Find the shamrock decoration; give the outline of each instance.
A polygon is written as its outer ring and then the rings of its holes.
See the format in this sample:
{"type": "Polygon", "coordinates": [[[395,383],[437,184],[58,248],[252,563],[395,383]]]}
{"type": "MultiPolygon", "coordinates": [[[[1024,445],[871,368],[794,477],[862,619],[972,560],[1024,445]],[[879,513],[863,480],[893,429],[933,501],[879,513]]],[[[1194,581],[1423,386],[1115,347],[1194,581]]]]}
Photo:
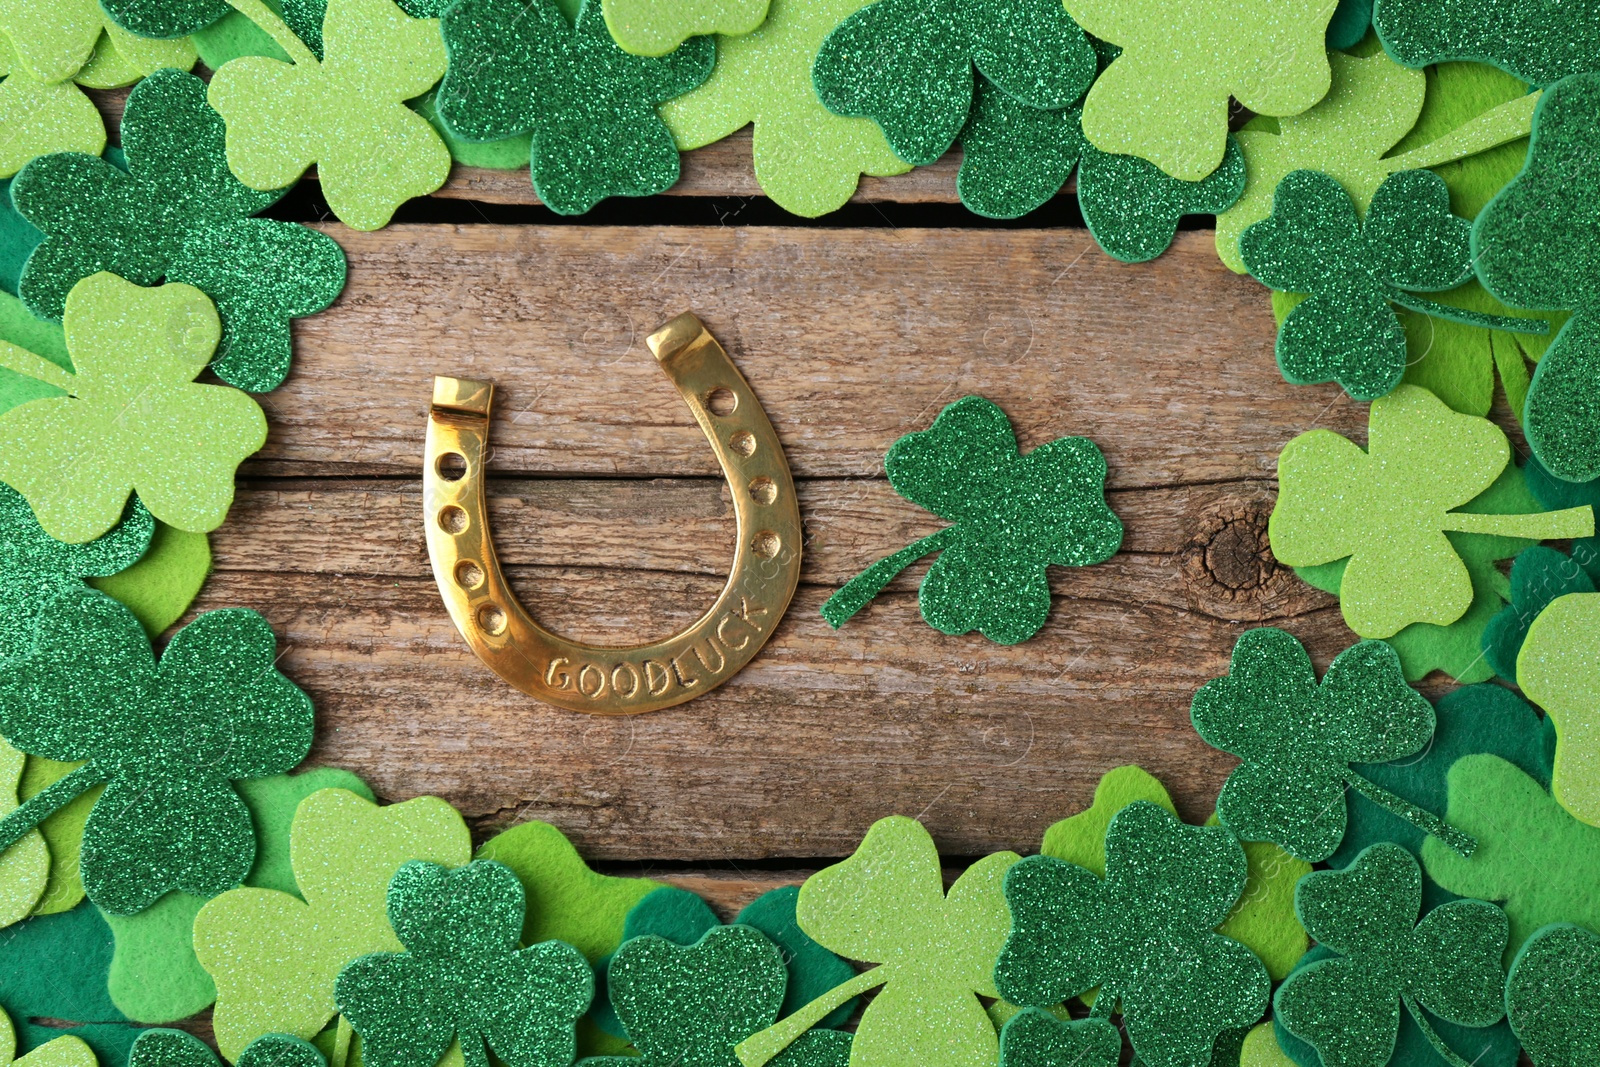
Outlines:
{"type": "Polygon", "coordinates": [[[1363,40],[1370,29],[1374,0],[1340,0],[1327,28],[1327,42],[1329,50],[1353,48],[1363,40]]]}
{"type": "Polygon", "coordinates": [[[40,84],[57,85],[73,80],[92,88],[113,88],[127,85],[163,66],[187,70],[197,59],[193,45],[185,40],[147,40],[131,35],[111,21],[95,0],[3,0],[0,4],[0,35],[14,51],[19,62],[14,71],[40,84]]]}
{"type": "Polygon", "coordinates": [[[97,1060],[92,1049],[79,1037],[68,1035],[57,1038],[42,1045],[21,1057],[16,1056],[17,1043],[15,1030],[11,1020],[4,1010],[0,1010],[0,1063],[12,1067],[97,1067],[97,1060]]]}
{"type": "Polygon", "coordinates": [[[162,278],[195,286],[215,301],[223,332],[211,367],[220,379],[247,391],[264,392],[280,384],[290,367],[290,319],[322,310],[341,292],[345,278],[345,256],[334,239],[298,224],[248,218],[274,203],[287,189],[261,193],[239,183],[226,168],[223,121],[205,102],[206,86],[198,77],[165,69],[140,82],[129,95],[122,128],[127,171],[90,155],[58,154],[33,161],[14,180],[11,194],[21,215],[46,233],[44,240],[30,255],[21,275],[20,294],[37,315],[60,319],[69,291],[81,278],[109,269],[138,284],[153,284],[162,278]]]}
{"type": "Polygon", "coordinates": [[[1312,293],[1283,322],[1277,339],[1276,356],[1285,380],[1300,385],[1335,381],[1355,399],[1373,400],[1398,386],[1407,366],[1407,338],[1391,303],[1432,316],[1492,329],[1534,332],[1549,328],[1543,321],[1490,316],[1413,297],[1414,292],[1436,292],[1455,288],[1471,277],[1470,223],[1451,214],[1449,191],[1442,178],[1428,170],[1406,170],[1388,177],[1374,193],[1364,224],[1357,216],[1355,206],[1333,176],[1303,169],[1286,176],[1276,190],[1272,217],[1247,228],[1240,241],[1240,254],[1251,274],[1274,290],[1312,293]]]}
{"type": "MultiPolygon", "coordinates": [[[[1527,695],[1545,709],[1555,727],[1557,739],[1551,784],[1554,797],[1579,820],[1600,827],[1600,672],[1597,667],[1600,644],[1600,596],[1591,589],[1571,592],[1548,603],[1528,628],[1517,661],[1516,677],[1527,695]]],[[[1574,571],[1587,583],[1587,577],[1563,556],[1564,574],[1574,571]]]]}
{"type": "Polygon", "coordinates": [[[1522,551],[1513,564],[1510,577],[1511,602],[1491,619],[1482,636],[1483,655],[1497,675],[1514,685],[1518,684],[1516,662],[1532,623],[1553,601],[1572,593],[1594,594],[1594,583],[1578,563],[1564,553],[1541,544],[1522,551]]]}
{"type": "MultiPolygon", "coordinates": [[[[9,927],[34,913],[48,886],[52,859],[47,842],[41,833],[34,831],[24,836],[0,857],[0,927],[9,927]]],[[[4,816],[19,806],[18,791],[27,761],[24,754],[0,739],[0,816],[4,816]]]]}
{"type": "Polygon", "coordinates": [[[751,34],[717,40],[715,69],[704,85],[662,105],[659,110],[682,151],[699,148],[753,123],[753,171],[764,193],[792,214],[815,218],[843,206],[854,195],[860,175],[885,176],[903,173],[912,168],[893,153],[881,129],[870,118],[837,116],[822,106],[812,85],[812,64],[828,31],[872,0],[772,0],[765,23],[751,34]]]}
{"type": "Polygon", "coordinates": [[[1219,1033],[1255,1023],[1265,1010],[1271,982],[1263,964],[1244,946],[1213,931],[1231,911],[1246,883],[1246,857],[1237,839],[1225,828],[1184,826],[1173,814],[1147,801],[1135,801],[1113,816],[1106,834],[1106,877],[1050,856],[1032,856],[1015,865],[1006,875],[1004,889],[1013,922],[994,971],[999,995],[1019,1005],[1050,1006],[1098,987],[1093,1016],[1104,1020],[1119,1003],[1137,1057],[1151,1067],[1207,1067],[1219,1033]]]}
{"type": "Polygon", "coordinates": [[[524,913],[524,891],[514,872],[498,863],[481,859],[454,870],[426,862],[412,861],[398,869],[388,889],[389,923],[407,951],[365,955],[344,966],[335,983],[335,1001],[362,1041],[363,1061],[377,1067],[432,1067],[457,1039],[469,1067],[488,1067],[487,1048],[512,1067],[539,1067],[569,1064],[575,1053],[574,1023],[593,997],[593,973],[581,952],[563,942],[549,941],[518,949],[524,913]]]}
{"type": "Polygon", "coordinates": [[[1378,0],[1373,20],[1384,49],[1404,65],[1418,68],[1457,59],[1490,63],[1534,85],[1547,86],[1567,76],[1600,70],[1600,12],[1586,6],[1571,7],[1549,0],[1378,0]]]}
{"type": "Polygon", "coordinates": [[[208,101],[226,122],[226,160],[236,179],[254,190],[278,190],[291,185],[314,163],[327,204],[341,221],[357,230],[381,229],[404,200],[436,191],[448,177],[450,154],[431,125],[402,102],[427,92],[445,73],[446,54],[435,20],[410,18],[391,0],[330,0],[322,24],[323,56],[321,60],[265,5],[251,6],[293,63],[262,56],[245,56],[226,63],[210,81],[208,101]]]}
{"type": "Polygon", "coordinates": [[[1421,917],[1421,871],[1414,856],[1396,844],[1382,843],[1363,851],[1346,870],[1316,871],[1302,879],[1296,893],[1297,912],[1313,938],[1341,955],[1299,969],[1282,984],[1274,1000],[1275,1013],[1287,1030],[1314,1046],[1325,1067],[1382,1067],[1390,1061],[1399,1027],[1402,1005],[1447,1063],[1461,1063],[1434,1031],[1421,1009],[1468,1027],[1489,1027],[1503,1016],[1501,957],[1509,934],[1506,916],[1497,906],[1478,900],[1458,900],[1437,907],[1421,917]]]}
{"type": "Polygon", "coordinates": [[[650,196],[668,189],[679,177],[678,149],[655,107],[706,82],[715,61],[715,47],[709,38],[693,38],[666,56],[655,58],[628,55],[609,35],[597,0],[583,0],[575,23],[569,23],[554,0],[461,0],[447,10],[441,27],[452,62],[436,98],[441,119],[457,136],[469,141],[495,140],[532,131],[530,174],[534,190],[553,211],[580,215],[608,196],[650,196]]]}
{"type": "Polygon", "coordinates": [[[761,26],[768,15],[769,0],[603,0],[602,10],[606,24],[613,38],[626,51],[636,55],[656,57],[668,54],[694,36],[722,35],[731,38],[747,34],[761,26]]]}
{"type": "MultiPolygon", "coordinates": [[[[753,927],[738,924],[709,928],[699,940],[686,946],[652,934],[627,939],[611,961],[608,979],[611,1003],[640,1055],[585,1060],[592,1067],[619,1067],[636,1062],[641,1067],[740,1067],[733,1047],[778,1019],[786,986],[784,955],[772,941],[753,927]]],[[[838,1030],[811,1029],[799,1037],[772,1062],[789,1067],[845,1067],[850,1055],[851,1036],[838,1030]]]]}
{"type": "Polygon", "coordinates": [[[302,760],[310,747],[314,715],[308,698],[275,668],[276,640],[264,618],[244,608],[207,612],[173,636],[158,664],[142,627],[128,609],[105,595],[86,590],[61,594],[38,621],[36,642],[15,671],[0,680],[0,733],[22,751],[49,759],[87,762],[0,820],[0,848],[8,846],[70,800],[94,785],[108,783],[85,825],[81,865],[86,895],[107,913],[137,913],[173,888],[212,897],[245,878],[257,848],[249,813],[230,782],[285,772],[302,760]]]}
{"type": "Polygon", "coordinates": [[[1032,637],[1046,621],[1050,605],[1047,565],[1081,566],[1104,562],[1120,547],[1123,526],[1104,501],[1105,459],[1090,439],[1062,437],[1023,456],[1005,414],[987,399],[970,395],[944,408],[930,429],[906,435],[892,445],[884,461],[888,479],[898,493],[953,524],[876,563],[836,592],[822,607],[823,616],[836,629],[868,603],[906,566],[934,551],[941,552],[922,583],[919,601],[924,619],[941,632],[960,635],[976,629],[1000,644],[1014,644],[1032,637]]]}
{"type": "Polygon", "coordinates": [[[802,887],[798,903],[799,925],[818,944],[847,957],[879,964],[736,1046],[742,1067],[763,1067],[840,1005],[879,985],[886,986],[863,1011],[852,1045],[851,1060],[859,1064],[938,1063],[943,1067],[990,1067],[998,1055],[996,1034],[978,996],[996,996],[992,971],[1010,923],[1002,893],[1004,872],[1020,859],[1014,852],[997,853],[972,864],[945,893],[937,850],[926,830],[916,820],[895,816],[875,822],[852,857],[814,874],[802,887]]]}
{"type": "Polygon", "coordinates": [[[1580,508],[1537,515],[1493,515],[1454,510],[1474,499],[1497,479],[1510,461],[1510,447],[1503,432],[1486,419],[1454,413],[1428,391],[1404,384],[1371,404],[1367,451],[1329,430],[1314,430],[1294,438],[1279,456],[1279,497],[1269,523],[1269,536],[1275,558],[1292,567],[1319,565],[1350,557],[1338,590],[1346,625],[1363,637],[1389,637],[1414,621],[1446,625],[1459,619],[1474,600],[1470,575],[1445,534],[1445,530],[1537,539],[1590,536],[1594,517],[1580,508]]]}
{"type": "Polygon", "coordinates": [[[5,78],[0,84],[0,131],[5,131],[0,143],[0,178],[10,177],[32,158],[45,153],[59,151],[79,151],[97,154],[106,148],[106,132],[102,119],[93,102],[70,81],[46,83],[28,73],[5,34],[0,33],[0,74],[5,78]]]}
{"type": "Polygon", "coordinates": [[[213,24],[235,9],[224,0],[111,0],[103,5],[104,12],[119,26],[137,35],[148,38],[172,38],[194,33],[213,24]]]}
{"type": "MultiPolygon", "coordinates": [[[[1539,463],[1537,457],[1530,456],[1523,468],[1528,490],[1542,507],[1553,509],[1587,505],[1593,507],[1600,505],[1600,479],[1583,482],[1571,482],[1553,476],[1539,463]]],[[[1600,583],[1600,537],[1573,539],[1571,546],[1571,556],[1594,582],[1600,583]]]]}
{"type": "Polygon", "coordinates": [[[1055,0],[876,0],[842,21],[822,42],[812,73],[820,102],[839,115],[871,117],[883,130],[896,155],[917,166],[933,163],[949,149],[966,123],[974,98],[974,68],[997,87],[1027,106],[1046,109],[1063,108],[1080,98],[1096,74],[1095,54],[1084,34],[1055,0]]]}
{"type": "Polygon", "coordinates": [[[1335,6],[1334,0],[1207,0],[1175,6],[1162,0],[1068,0],[1067,8],[1074,20],[1092,35],[1124,50],[1095,82],[1084,103],[1083,130],[1089,141],[1104,152],[1135,155],[1147,159],[1175,178],[1198,182],[1222,164],[1227,143],[1230,96],[1258,115],[1293,115],[1307,110],[1325,95],[1331,83],[1324,36],[1335,6]]]}
{"type": "MultiPolygon", "coordinates": [[[[217,1056],[208,1046],[192,1035],[182,1031],[167,1029],[153,1029],[142,1032],[133,1045],[129,1058],[129,1067],[221,1067],[217,1056]]],[[[234,1067],[325,1067],[324,1057],[313,1045],[289,1035],[271,1034],[256,1040],[237,1057],[234,1067]]]]}
{"type": "Polygon", "coordinates": [[[1600,936],[1582,927],[1562,922],[1544,927],[1522,946],[1509,972],[1505,995],[1508,1016],[1514,1030],[1536,1067],[1580,1067],[1600,1061],[1600,936]]]}
{"type": "Polygon", "coordinates": [[[1121,1036],[1110,1021],[1098,1018],[1065,1021],[1039,1008],[1027,1008],[1008,1020],[1000,1032],[999,1067],[1057,1067],[1062,1064],[1074,1067],[1118,1067],[1122,1050],[1121,1036]]]}
{"type": "Polygon", "coordinates": [[[1575,311],[1540,362],[1528,392],[1524,418],[1528,442],[1547,471],[1568,481],[1586,481],[1600,475],[1600,410],[1593,401],[1600,384],[1600,232],[1600,221],[1591,208],[1600,193],[1600,171],[1593,166],[1594,153],[1600,150],[1600,73],[1571,76],[1545,92],[1536,109],[1533,134],[1524,171],[1481,212],[1472,232],[1472,254],[1480,280],[1492,295],[1512,306],[1575,311]]]}
{"type": "Polygon", "coordinates": [[[1436,723],[1433,707],[1404,681],[1394,649],[1379,641],[1362,641],[1336,656],[1319,685],[1306,649],[1291,635],[1279,629],[1261,628],[1246,632],[1235,645],[1229,674],[1204,684],[1193,697],[1190,716],[1197,733],[1209,744],[1245,761],[1231,773],[1218,796],[1217,813],[1222,823],[1246,840],[1270,840],[1301,860],[1317,863],[1332,854],[1344,836],[1347,819],[1344,791],[1347,786],[1395,815],[1468,855],[1475,845],[1469,836],[1355,773],[1350,764],[1387,762],[1415,754],[1429,745],[1436,723]]]}
{"type": "Polygon", "coordinates": [[[220,334],[220,322],[212,302],[196,288],[176,282],[145,290],[105,271],[78,282],[67,296],[62,320],[76,373],[15,346],[0,344],[0,365],[59,389],[62,394],[29,401],[0,414],[0,478],[28,499],[45,534],[75,544],[101,537],[122,518],[129,494],[135,491],[154,517],[183,531],[206,532],[220,526],[233,500],[235,467],[265,442],[266,421],[259,406],[247,395],[232,388],[194,383],[210,358],[220,334]]]}

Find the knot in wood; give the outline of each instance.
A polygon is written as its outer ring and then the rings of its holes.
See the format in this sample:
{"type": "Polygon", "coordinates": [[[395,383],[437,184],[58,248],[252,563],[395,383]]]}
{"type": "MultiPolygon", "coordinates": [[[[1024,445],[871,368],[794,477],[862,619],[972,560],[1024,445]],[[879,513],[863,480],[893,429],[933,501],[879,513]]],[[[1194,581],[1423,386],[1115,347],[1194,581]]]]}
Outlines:
{"type": "Polygon", "coordinates": [[[1200,559],[1205,573],[1209,579],[1222,587],[1237,593],[1262,588],[1279,566],[1270,553],[1265,518],[1256,513],[1244,515],[1222,518],[1220,527],[1201,543],[1200,559]]]}
{"type": "Polygon", "coordinates": [[[1254,622],[1318,605],[1326,598],[1301,582],[1291,569],[1279,564],[1271,552],[1267,526],[1276,497],[1270,490],[1222,493],[1196,516],[1197,529],[1180,555],[1185,589],[1195,609],[1229,621],[1254,622]]]}

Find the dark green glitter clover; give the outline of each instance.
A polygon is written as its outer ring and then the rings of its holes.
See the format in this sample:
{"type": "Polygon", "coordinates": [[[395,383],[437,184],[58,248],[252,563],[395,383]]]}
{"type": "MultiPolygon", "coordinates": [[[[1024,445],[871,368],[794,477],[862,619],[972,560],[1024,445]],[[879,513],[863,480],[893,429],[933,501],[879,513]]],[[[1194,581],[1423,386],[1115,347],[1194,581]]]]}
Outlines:
{"type": "Polygon", "coordinates": [[[1437,907],[1418,920],[1422,894],[1421,870],[1415,856],[1397,844],[1379,843],[1364,851],[1345,870],[1315,871],[1301,880],[1296,890],[1296,914],[1318,943],[1340,954],[1295,971],[1279,989],[1274,1000],[1275,1015],[1289,1032],[1314,1046],[1325,1067],[1382,1067],[1390,1061],[1400,1027],[1402,1004],[1442,1059],[1456,1067],[1469,1067],[1437,1034],[1422,1010],[1467,1027],[1490,1027],[1503,1016],[1501,959],[1510,929],[1501,908],[1479,900],[1457,900],[1437,907]]]}
{"type": "Polygon", "coordinates": [[[1571,593],[1595,593],[1595,585],[1583,568],[1571,557],[1553,548],[1537,545],[1526,549],[1515,558],[1510,575],[1511,601],[1490,619],[1481,637],[1481,645],[1485,659],[1499,676],[1512,684],[1516,685],[1516,661],[1532,622],[1555,599],[1571,593]]]}
{"type": "Polygon", "coordinates": [[[139,36],[151,38],[172,38],[186,36],[213,24],[235,9],[225,0],[105,0],[102,7],[112,20],[125,29],[139,36]]]}
{"type": "Polygon", "coordinates": [[[525,890],[512,869],[491,860],[479,860],[454,870],[423,861],[406,862],[391,879],[386,900],[390,923],[406,951],[368,954],[345,965],[335,982],[334,995],[338,1009],[361,1038],[363,1061],[375,1067],[432,1067],[457,1039],[468,1067],[488,1067],[487,1047],[508,1067],[541,1067],[570,1064],[576,1052],[575,1024],[593,997],[593,974],[582,953],[562,941],[549,941],[518,948],[525,917],[525,890]]]}
{"type": "Polygon", "coordinates": [[[530,179],[539,197],[558,214],[581,214],[609,196],[650,196],[664,191],[679,179],[679,154],[672,134],[656,112],[657,106],[700,85],[710,76],[716,51],[711,37],[693,37],[668,55],[655,58],[629,55],[614,42],[602,16],[600,0],[585,0],[571,25],[553,0],[460,0],[445,12],[441,25],[450,65],[435,97],[439,115],[451,132],[463,140],[482,143],[531,132],[530,179]]]}
{"type": "Polygon", "coordinates": [[[83,588],[82,578],[108,576],[120,572],[143,558],[154,534],[154,520],[137,497],[131,498],[118,525],[94,541],[70,545],[48,536],[39,525],[28,502],[12,488],[0,482],[0,664],[27,651],[37,621],[57,594],[83,588]]]}
{"type": "MultiPolygon", "coordinates": [[[[627,939],[611,961],[608,980],[612,1005],[641,1056],[592,1058],[582,1062],[595,1067],[741,1067],[733,1047],[777,1020],[788,983],[782,951],[756,928],[736,924],[711,928],[694,945],[680,945],[654,934],[627,939]]],[[[812,1028],[769,1062],[780,1067],[845,1067],[849,1059],[851,1036],[841,1031],[812,1028]]]]}
{"type": "Polygon", "coordinates": [[[1600,476],[1600,213],[1595,212],[1600,190],[1600,73],[1570,77],[1546,91],[1535,110],[1532,139],[1524,169],[1479,215],[1472,232],[1472,252],[1480,280],[1493,296],[1514,307],[1570,310],[1574,312],[1538,364],[1525,402],[1524,425],[1528,442],[1546,470],[1560,478],[1581,483],[1600,476]]]}
{"type": "Polygon", "coordinates": [[[253,610],[227,609],[204,613],[174,636],[157,663],[142,625],[124,605],[96,591],[62,593],[39,618],[31,651],[0,676],[0,735],[26,754],[62,761],[88,761],[0,819],[0,851],[96,783],[107,783],[84,828],[80,870],[86,894],[102,910],[116,914],[137,913],[173,888],[209,898],[242,882],[255,859],[256,843],[250,813],[230,782],[285,773],[304,759],[312,741],[313,711],[307,696],[275,669],[276,641],[269,624],[253,610]]]}
{"type": "Polygon", "coordinates": [[[1563,923],[1544,926],[1523,945],[1510,969],[1505,994],[1507,1014],[1512,1027],[1536,1067],[1590,1067],[1600,1061],[1600,936],[1580,926],[1563,923]]]}
{"type": "Polygon", "coordinates": [[[998,407],[984,398],[970,395],[944,408],[930,429],[905,435],[886,454],[885,467],[890,484],[906,499],[954,523],[875,564],[835,593],[821,608],[824,618],[836,629],[868,603],[906,566],[935,551],[941,552],[922,583],[919,601],[924,620],[943,633],[960,635],[976,629],[1000,644],[1014,644],[1032,637],[1046,621],[1050,605],[1047,565],[1088,566],[1109,559],[1120,546],[1123,526],[1104,501],[1106,462],[1092,440],[1066,436],[1021,455],[1010,423],[998,407]]]}
{"type": "Polygon", "coordinates": [[[1302,860],[1319,863],[1338,849],[1347,827],[1346,787],[1467,855],[1476,843],[1438,817],[1361,777],[1350,764],[1391,762],[1424,750],[1433,736],[1437,719],[1430,703],[1404,681],[1397,653],[1384,641],[1363,640],[1336,656],[1319,686],[1310,658],[1299,641],[1282,629],[1260,628],[1246,632],[1235,645],[1228,675],[1206,683],[1194,694],[1191,721],[1203,741],[1244,761],[1228,777],[1217,798],[1219,820],[1246,841],[1270,841],[1302,860]]]}
{"type": "MultiPolygon", "coordinates": [[[[127,1067],[222,1067],[222,1062],[211,1048],[189,1033],[170,1029],[153,1029],[142,1032],[132,1045],[127,1067]]],[[[299,1038],[285,1034],[267,1034],[255,1040],[239,1054],[233,1067],[325,1067],[325,1059],[315,1046],[299,1038]]]]}
{"type": "Polygon", "coordinates": [[[1418,68],[1448,61],[1468,60],[1492,64],[1535,86],[1547,86],[1571,74],[1600,71],[1600,7],[1589,3],[1571,3],[1560,0],[1378,0],[1373,19],[1385,52],[1404,66],[1418,68]]]}
{"type": "Polygon", "coordinates": [[[1455,289],[1471,277],[1470,222],[1451,214],[1448,186],[1430,170],[1401,171],[1388,177],[1375,193],[1363,224],[1354,205],[1337,179],[1317,171],[1297,170],[1285,177],[1275,190],[1272,216],[1247,228],[1240,239],[1240,254],[1249,273],[1274,290],[1312,294],[1281,323],[1276,346],[1277,362],[1286,381],[1299,385],[1336,381],[1353,399],[1372,400],[1391,392],[1403,379],[1408,357],[1405,330],[1391,305],[1468,325],[1526,333],[1549,329],[1543,321],[1492,316],[1424,300],[1411,294],[1455,289]]]}
{"type": "Polygon", "coordinates": [[[1004,892],[1012,917],[1012,929],[995,966],[995,985],[1002,997],[1018,1005],[1049,1006],[1099,987],[1092,1017],[1106,1019],[1119,1004],[1134,1052],[1149,1067],[1206,1067],[1220,1033],[1255,1024],[1264,1013],[1271,986],[1266,968],[1248,948],[1216,932],[1245,888],[1248,860],[1237,838],[1227,828],[1187,826],[1157,804],[1137,800],[1114,815],[1106,832],[1106,874],[1103,880],[1083,867],[1041,854],[1017,862],[1006,874],[1004,892]]]}
{"type": "Polygon", "coordinates": [[[877,0],[846,18],[825,38],[813,66],[813,82],[822,104],[839,115],[871,117],[883,130],[896,156],[917,166],[933,163],[951,147],[967,121],[974,99],[974,68],[1002,91],[1032,108],[1066,108],[1084,95],[1096,74],[1096,55],[1083,32],[1056,0],[877,0]]]}
{"type": "Polygon", "coordinates": [[[139,285],[153,285],[162,280],[189,283],[213,298],[223,330],[210,368],[222,380],[250,392],[265,392],[283,382],[291,363],[290,319],[324,310],[341,293],[347,272],[344,254],[333,238],[298,224],[249,217],[275,203],[287,190],[259,192],[240,183],[227,168],[224,121],[206,102],[206,85],[198,77],[164,68],[139,83],[129,94],[121,131],[128,170],[80,153],[57,153],[31,161],[15,178],[10,191],[18,211],[46,235],[24,265],[18,294],[35,314],[60,321],[68,292],[81,279],[107,269],[139,285]]]}
{"type": "Polygon", "coordinates": [[[1000,1033],[1000,1067],[1118,1067],[1122,1050],[1121,1035],[1109,1020],[1096,1018],[1065,1021],[1037,1007],[1029,1007],[1018,1013],[1006,1022],[1000,1033]]]}

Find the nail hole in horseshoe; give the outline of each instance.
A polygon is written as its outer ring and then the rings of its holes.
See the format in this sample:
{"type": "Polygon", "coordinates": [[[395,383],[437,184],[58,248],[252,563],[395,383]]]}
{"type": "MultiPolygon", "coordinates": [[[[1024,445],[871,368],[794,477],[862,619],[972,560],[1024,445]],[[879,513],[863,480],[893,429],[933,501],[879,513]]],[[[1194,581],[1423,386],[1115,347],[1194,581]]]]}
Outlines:
{"type": "Polygon", "coordinates": [[[449,452],[439,456],[435,464],[436,470],[440,478],[448,482],[457,482],[465,476],[466,470],[466,461],[464,456],[455,452],[449,452]]]}
{"type": "Polygon", "coordinates": [[[499,606],[492,604],[486,604],[478,610],[476,617],[479,628],[491,636],[497,636],[506,630],[507,617],[505,613],[499,606]]]}
{"type": "Polygon", "coordinates": [[[453,535],[459,535],[467,529],[468,523],[467,513],[461,507],[450,505],[440,510],[437,517],[440,527],[446,532],[453,535]]]}
{"type": "Polygon", "coordinates": [[[470,590],[475,589],[482,585],[485,579],[484,572],[478,563],[468,560],[463,560],[456,565],[455,572],[455,579],[458,585],[464,589],[470,590]]]}
{"type": "Polygon", "coordinates": [[[777,487],[772,479],[764,476],[752,481],[749,486],[749,496],[757,503],[763,505],[771,505],[776,500],[778,493],[777,487]]]}
{"type": "Polygon", "coordinates": [[[754,436],[747,431],[739,431],[732,435],[729,441],[729,447],[739,456],[749,458],[756,450],[756,442],[754,436]]]}
{"type": "Polygon", "coordinates": [[[771,559],[775,557],[781,548],[781,540],[778,535],[770,531],[761,531],[756,534],[751,543],[751,549],[758,556],[764,559],[771,559]]]}
{"type": "Polygon", "coordinates": [[[724,387],[717,387],[704,396],[704,404],[711,413],[719,417],[725,417],[732,414],[738,406],[737,396],[731,390],[724,387]]]}

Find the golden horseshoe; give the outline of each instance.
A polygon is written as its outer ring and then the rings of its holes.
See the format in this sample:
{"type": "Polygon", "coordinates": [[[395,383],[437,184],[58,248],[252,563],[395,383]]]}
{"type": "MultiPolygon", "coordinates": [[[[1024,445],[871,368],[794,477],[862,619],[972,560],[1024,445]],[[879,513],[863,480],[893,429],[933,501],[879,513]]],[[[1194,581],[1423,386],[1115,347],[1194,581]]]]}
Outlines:
{"type": "Polygon", "coordinates": [[[663,709],[692,699],[720,685],[746,665],[766,642],[787,608],[798,583],[801,555],[801,520],[791,472],[771,423],[740,372],[696,316],[685,312],[647,338],[658,363],[685,399],[712,447],[730,486],[738,528],[733,570],[715,604],[689,628],[657,642],[623,649],[566,641],[529,617],[504,579],[488,525],[484,463],[488,442],[493,383],[436,376],[429,416],[423,484],[426,538],[435,579],[454,624],[478,657],[508,683],[538,699],[569,710],[608,715],[633,714],[663,709]]]}

